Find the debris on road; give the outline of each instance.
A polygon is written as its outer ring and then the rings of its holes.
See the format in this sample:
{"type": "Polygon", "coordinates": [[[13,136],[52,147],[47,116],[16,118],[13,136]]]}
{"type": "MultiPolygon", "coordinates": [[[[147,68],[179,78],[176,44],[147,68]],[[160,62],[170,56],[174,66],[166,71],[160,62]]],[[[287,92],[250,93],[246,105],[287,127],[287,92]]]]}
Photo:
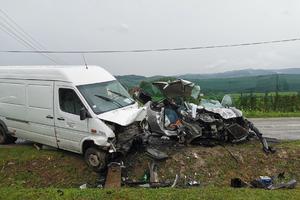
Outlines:
{"type": "Polygon", "coordinates": [[[80,190],[87,189],[87,184],[85,184],[87,183],[83,184],[78,188],[82,189],[80,190]]]}
{"type": "Polygon", "coordinates": [[[41,146],[38,144],[34,143],[33,145],[38,151],[41,150],[41,146]]]}
{"type": "Polygon", "coordinates": [[[168,155],[167,154],[163,152],[153,148],[147,147],[146,149],[147,155],[148,155],[154,159],[161,160],[167,159],[168,157],[168,155]]]}
{"type": "Polygon", "coordinates": [[[249,183],[243,181],[239,178],[237,178],[231,179],[231,187],[239,188],[243,187],[258,188],[270,190],[281,189],[293,189],[296,187],[297,183],[298,182],[294,179],[289,180],[291,181],[285,182],[282,180],[286,177],[284,177],[284,173],[280,173],[280,174],[274,177],[265,176],[261,176],[258,178],[253,180],[249,183]]]}

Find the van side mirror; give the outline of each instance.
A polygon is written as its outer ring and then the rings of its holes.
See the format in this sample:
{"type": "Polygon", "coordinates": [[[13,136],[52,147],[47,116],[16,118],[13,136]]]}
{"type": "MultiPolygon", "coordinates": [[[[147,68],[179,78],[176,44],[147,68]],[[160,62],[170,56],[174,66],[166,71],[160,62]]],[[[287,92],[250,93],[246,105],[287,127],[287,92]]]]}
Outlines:
{"type": "Polygon", "coordinates": [[[85,120],[86,118],[90,118],[91,117],[87,110],[83,107],[83,108],[80,109],[80,120],[85,120]]]}

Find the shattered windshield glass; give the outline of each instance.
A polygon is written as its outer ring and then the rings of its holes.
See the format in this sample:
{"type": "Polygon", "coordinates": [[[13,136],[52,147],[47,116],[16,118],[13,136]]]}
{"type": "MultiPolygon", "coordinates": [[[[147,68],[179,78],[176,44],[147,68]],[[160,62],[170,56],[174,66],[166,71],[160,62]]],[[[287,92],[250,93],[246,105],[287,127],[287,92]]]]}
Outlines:
{"type": "Polygon", "coordinates": [[[208,109],[217,108],[223,108],[222,104],[218,101],[216,100],[206,99],[202,99],[200,103],[200,106],[204,106],[203,107],[208,109]]]}
{"type": "Polygon", "coordinates": [[[135,103],[135,102],[130,96],[124,87],[116,80],[112,81],[105,82],[92,84],[77,86],[79,90],[87,101],[90,106],[96,114],[99,114],[116,109],[130,105],[135,103]]]}
{"type": "Polygon", "coordinates": [[[191,97],[194,97],[192,98],[197,99],[199,97],[200,93],[200,86],[199,85],[195,85],[192,90],[191,93],[191,97]]]}

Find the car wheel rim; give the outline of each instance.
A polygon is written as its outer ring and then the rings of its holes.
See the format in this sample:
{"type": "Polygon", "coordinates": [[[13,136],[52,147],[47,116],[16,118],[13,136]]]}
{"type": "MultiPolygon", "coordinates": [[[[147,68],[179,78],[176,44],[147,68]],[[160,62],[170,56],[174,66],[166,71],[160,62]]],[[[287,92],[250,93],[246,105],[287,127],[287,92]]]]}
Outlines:
{"type": "Polygon", "coordinates": [[[100,161],[97,155],[93,154],[90,154],[88,159],[91,166],[96,167],[98,167],[100,165],[100,161]]]}

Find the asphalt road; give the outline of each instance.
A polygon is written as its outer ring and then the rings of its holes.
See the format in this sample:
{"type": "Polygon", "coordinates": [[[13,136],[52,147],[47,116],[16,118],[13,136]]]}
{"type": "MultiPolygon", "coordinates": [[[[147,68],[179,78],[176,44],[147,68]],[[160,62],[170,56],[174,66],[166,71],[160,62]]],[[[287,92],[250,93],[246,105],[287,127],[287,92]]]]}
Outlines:
{"type": "MultiPolygon", "coordinates": [[[[249,118],[249,120],[253,122],[256,127],[262,132],[264,137],[268,137],[280,139],[285,140],[300,140],[300,117],[296,118],[249,118]]],[[[21,139],[18,139],[16,143],[22,144],[25,145],[32,145],[32,143],[30,142],[25,141],[21,139]]]]}
{"type": "Polygon", "coordinates": [[[300,117],[298,118],[254,118],[248,119],[253,122],[256,127],[262,132],[265,137],[271,137],[279,139],[288,140],[300,140],[300,117]]]}

